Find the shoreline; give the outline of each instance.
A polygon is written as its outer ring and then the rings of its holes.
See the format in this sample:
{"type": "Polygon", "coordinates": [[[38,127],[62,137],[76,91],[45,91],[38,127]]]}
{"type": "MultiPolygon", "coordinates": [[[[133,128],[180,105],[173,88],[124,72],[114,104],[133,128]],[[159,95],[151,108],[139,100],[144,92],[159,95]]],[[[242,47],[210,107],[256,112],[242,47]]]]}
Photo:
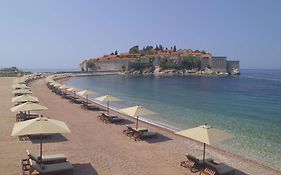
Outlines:
{"type": "MultiPolygon", "coordinates": [[[[232,148],[226,149],[228,148],[218,146],[214,146],[208,145],[208,147],[213,149],[217,151],[218,152],[223,152],[224,154],[228,154],[244,161],[249,161],[253,163],[253,164],[257,164],[264,167],[265,168],[269,168],[281,174],[281,166],[280,168],[277,164],[273,164],[273,165],[266,161],[257,159],[248,155],[245,156],[240,153],[236,153],[235,150],[231,149],[232,148]]],[[[169,127],[169,125],[164,123],[163,122],[163,126],[161,123],[159,124],[152,121],[144,120],[146,119],[139,118],[140,123],[144,123],[149,125],[160,130],[173,134],[177,137],[183,138],[190,141],[194,142],[200,146],[201,143],[197,141],[178,135],[177,135],[174,133],[178,130],[172,129],[175,127],[169,127]]],[[[134,118],[127,115],[118,111],[119,110],[111,107],[110,106],[110,111],[112,111],[126,117],[126,119],[132,120],[136,120],[134,118]]],[[[93,99],[89,98],[89,101],[103,108],[107,108],[105,107],[107,106],[93,99]]],[[[78,76],[72,76],[67,78],[65,78],[58,81],[64,84],[66,84],[64,83],[72,78],[77,77],[78,76]]],[[[83,96],[77,95],[80,97],[85,99],[83,96]]],[[[124,74],[127,75],[131,75],[129,74],[124,74]]]]}

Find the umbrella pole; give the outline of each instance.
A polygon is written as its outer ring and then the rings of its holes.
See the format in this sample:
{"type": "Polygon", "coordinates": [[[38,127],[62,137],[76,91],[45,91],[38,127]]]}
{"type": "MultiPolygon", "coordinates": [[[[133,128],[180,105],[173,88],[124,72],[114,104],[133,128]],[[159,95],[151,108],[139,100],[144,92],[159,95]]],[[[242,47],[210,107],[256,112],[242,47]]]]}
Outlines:
{"type": "Polygon", "coordinates": [[[40,164],[42,161],[42,143],[43,137],[42,139],[43,135],[41,133],[40,135],[40,164]]]}
{"type": "Polygon", "coordinates": [[[138,117],[137,115],[136,127],[137,130],[138,128],[138,117]]]}
{"type": "Polygon", "coordinates": [[[86,106],[88,106],[88,95],[86,95],[86,106]]]}
{"type": "Polygon", "coordinates": [[[109,115],[109,101],[107,101],[107,115],[109,115]]]}
{"type": "Polygon", "coordinates": [[[206,144],[204,142],[204,146],[203,150],[204,148],[203,153],[203,164],[205,160],[205,150],[206,144]]]}

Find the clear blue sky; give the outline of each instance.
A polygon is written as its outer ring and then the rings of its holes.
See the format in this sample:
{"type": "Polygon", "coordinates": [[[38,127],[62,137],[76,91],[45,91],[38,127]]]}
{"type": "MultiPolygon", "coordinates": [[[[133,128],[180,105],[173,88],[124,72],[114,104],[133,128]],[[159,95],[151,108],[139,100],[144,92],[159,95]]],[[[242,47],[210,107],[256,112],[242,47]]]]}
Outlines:
{"type": "Polygon", "coordinates": [[[84,58],[95,57],[117,50],[121,52],[127,51],[132,45],[150,45],[161,44],[165,46],[175,45],[179,48],[187,48],[205,50],[219,56],[223,55],[231,59],[240,60],[241,68],[281,68],[281,0],[141,0],[137,1],[131,0],[25,0],[0,1],[0,67],[15,66],[22,68],[77,68],[79,64],[84,58]]]}

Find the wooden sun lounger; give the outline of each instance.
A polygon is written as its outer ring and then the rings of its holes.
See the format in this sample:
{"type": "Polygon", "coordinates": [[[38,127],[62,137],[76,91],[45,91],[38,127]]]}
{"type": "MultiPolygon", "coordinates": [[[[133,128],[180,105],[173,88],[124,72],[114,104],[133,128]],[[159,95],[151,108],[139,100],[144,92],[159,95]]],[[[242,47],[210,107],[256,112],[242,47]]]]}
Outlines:
{"type": "Polygon", "coordinates": [[[70,100],[72,103],[81,104],[85,101],[77,97],[72,97],[70,100]]]}
{"type": "Polygon", "coordinates": [[[117,117],[119,116],[113,115],[108,115],[104,113],[101,114],[105,116],[103,117],[102,118],[105,123],[111,123],[122,122],[123,120],[124,119],[117,117]]]}
{"type": "Polygon", "coordinates": [[[42,160],[40,160],[40,157],[30,153],[28,149],[27,151],[28,157],[38,163],[48,164],[57,163],[66,162],[67,159],[65,155],[63,154],[58,154],[48,155],[44,155],[42,156],[42,160]]]}
{"type": "Polygon", "coordinates": [[[144,140],[145,139],[150,138],[157,137],[157,133],[156,132],[152,132],[149,131],[145,132],[135,132],[132,136],[132,138],[136,141],[144,140]]]}
{"type": "Polygon", "coordinates": [[[72,175],[73,175],[73,165],[68,162],[57,163],[51,164],[39,164],[36,162],[30,159],[29,160],[30,165],[29,174],[31,174],[36,170],[41,175],[48,175],[61,173],[65,172],[69,172],[72,175]]]}
{"type": "Polygon", "coordinates": [[[94,110],[97,111],[101,109],[97,106],[88,102],[88,104],[84,101],[82,105],[81,106],[82,109],[94,110]]]}
{"type": "Polygon", "coordinates": [[[234,175],[235,173],[235,169],[223,163],[217,163],[213,161],[207,161],[206,163],[205,161],[203,173],[207,175],[234,175]]]}
{"type": "Polygon", "coordinates": [[[39,117],[39,114],[33,113],[28,114],[21,112],[17,114],[16,117],[16,121],[23,121],[33,119],[39,117]]]}
{"type": "MultiPolygon", "coordinates": [[[[195,173],[201,171],[204,167],[203,160],[200,160],[195,157],[194,156],[190,154],[186,154],[186,156],[187,160],[181,162],[180,165],[183,167],[190,169],[191,172],[195,173]]],[[[213,161],[213,159],[205,159],[204,163],[205,162],[213,161]]]]}
{"type": "Polygon", "coordinates": [[[126,129],[122,131],[124,132],[123,133],[136,141],[142,140],[148,138],[157,137],[157,133],[155,132],[149,132],[147,128],[137,128],[139,129],[134,128],[130,127],[132,126],[126,125],[126,129]]]}

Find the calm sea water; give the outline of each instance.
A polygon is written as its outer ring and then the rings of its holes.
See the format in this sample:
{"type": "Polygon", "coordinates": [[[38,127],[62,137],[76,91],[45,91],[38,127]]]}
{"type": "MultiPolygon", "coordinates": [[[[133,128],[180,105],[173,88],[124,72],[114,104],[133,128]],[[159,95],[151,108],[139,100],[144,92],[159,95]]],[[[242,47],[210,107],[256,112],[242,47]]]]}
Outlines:
{"type": "Polygon", "coordinates": [[[236,77],[232,76],[224,77],[193,77],[189,76],[167,77],[141,76],[112,75],[108,76],[98,76],[73,78],[66,84],[83,89],[91,89],[99,93],[92,98],[103,95],[108,94],[121,98],[122,102],[115,102],[110,104],[116,108],[120,108],[140,104],[158,113],[160,116],[147,117],[144,119],[178,130],[189,128],[206,123],[226,131],[233,134],[235,138],[220,145],[242,154],[246,154],[257,159],[261,159],[270,162],[274,162],[277,166],[281,166],[281,70],[242,70],[242,75],[236,77]]]}

